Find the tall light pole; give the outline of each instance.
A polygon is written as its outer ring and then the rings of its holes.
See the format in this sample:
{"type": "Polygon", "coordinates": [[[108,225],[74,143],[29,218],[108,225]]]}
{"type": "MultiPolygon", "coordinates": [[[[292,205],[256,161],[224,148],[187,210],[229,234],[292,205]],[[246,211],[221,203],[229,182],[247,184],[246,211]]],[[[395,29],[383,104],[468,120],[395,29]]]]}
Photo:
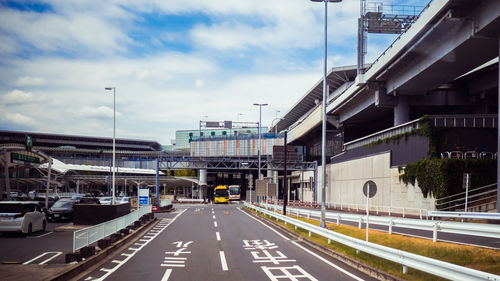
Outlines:
{"type": "Polygon", "coordinates": [[[237,113],[237,122],[239,122],[239,117],[244,114],[241,113],[237,113]]]}
{"type": "Polygon", "coordinates": [[[326,209],[325,204],[325,199],[326,193],[325,186],[326,164],[326,111],[327,71],[327,12],[328,2],[340,2],[343,0],[310,0],[316,2],[324,2],[324,64],[323,75],[324,73],[323,82],[323,89],[322,112],[322,146],[321,150],[322,158],[322,162],[321,177],[322,175],[321,192],[322,196],[321,201],[321,218],[320,227],[326,227],[325,218],[326,209]]]}
{"type": "MultiPolygon", "coordinates": [[[[259,139],[258,158],[258,180],[262,179],[261,178],[261,116],[262,106],[266,106],[269,104],[257,103],[252,104],[255,106],[259,106],[259,116],[258,131],[259,139]]],[[[250,201],[252,201],[251,192],[251,188],[250,191],[250,201]]]]}
{"type": "Polygon", "coordinates": [[[116,88],[114,87],[105,87],[105,90],[113,90],[113,150],[112,171],[112,200],[110,204],[115,205],[115,154],[116,153],[115,146],[115,140],[116,114],[116,88]]]}
{"type": "MultiPolygon", "coordinates": [[[[271,128],[273,127],[274,121],[278,120],[282,120],[286,119],[281,117],[277,117],[273,119],[271,123],[271,128]]],[[[277,125],[275,128],[275,136],[278,136],[277,129],[277,125]]]]}

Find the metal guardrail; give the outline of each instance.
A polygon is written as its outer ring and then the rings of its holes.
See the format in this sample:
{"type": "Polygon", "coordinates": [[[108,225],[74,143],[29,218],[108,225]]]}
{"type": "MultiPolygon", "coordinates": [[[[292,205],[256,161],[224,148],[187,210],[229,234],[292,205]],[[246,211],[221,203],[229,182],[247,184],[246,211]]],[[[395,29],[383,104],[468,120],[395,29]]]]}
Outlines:
{"type": "Polygon", "coordinates": [[[313,233],[363,252],[394,262],[403,265],[403,272],[407,272],[408,267],[438,276],[452,280],[500,280],[500,276],[468,268],[415,254],[391,248],[351,237],[295,219],[245,203],[245,206],[267,215],[291,224],[313,233]]]}
{"type": "Polygon", "coordinates": [[[98,241],[104,238],[125,228],[132,223],[138,220],[144,215],[152,212],[152,205],[148,205],[140,208],[139,209],[121,217],[96,225],[92,226],[79,230],[73,232],[73,252],[98,241]]]}
{"type": "MultiPolygon", "coordinates": [[[[421,220],[425,216],[426,216],[428,211],[425,209],[405,207],[389,206],[369,205],[370,213],[376,212],[377,216],[380,212],[386,212],[390,217],[392,213],[401,214],[403,218],[407,215],[412,215],[419,216],[421,220]]],[[[341,202],[325,202],[326,208],[331,208],[350,211],[355,210],[357,212],[362,211],[366,211],[366,204],[343,203],[341,202]]],[[[313,202],[293,200],[289,200],[288,206],[311,207],[321,207],[321,203],[317,202],[313,202]]],[[[279,200],[279,204],[283,204],[282,200],[279,200]]]]}
{"type": "Polygon", "coordinates": [[[467,212],[435,211],[432,211],[428,212],[429,217],[445,217],[449,218],[470,219],[479,219],[496,220],[500,220],[500,213],[496,213],[476,212],[467,212]]]}
{"type": "MultiPolygon", "coordinates": [[[[392,228],[395,227],[410,229],[424,230],[433,232],[433,242],[437,242],[437,235],[439,232],[446,233],[477,236],[482,237],[488,237],[500,239],[500,227],[493,225],[477,223],[469,223],[445,221],[412,219],[376,216],[369,216],[369,223],[387,226],[389,234],[392,234],[392,228]]],[[[332,220],[336,220],[338,226],[340,224],[340,220],[349,221],[358,223],[358,227],[361,228],[362,223],[366,222],[366,215],[343,213],[325,212],[325,218],[332,220]]],[[[293,214],[297,216],[303,216],[308,218],[312,217],[320,217],[321,211],[293,208],[288,207],[287,210],[289,214],[293,214]]],[[[282,206],[266,204],[260,204],[276,211],[282,211],[282,206]]]]}
{"type": "Polygon", "coordinates": [[[195,199],[187,198],[179,198],[176,200],[180,203],[203,203],[204,201],[204,199],[200,199],[194,198],[195,199]]]}

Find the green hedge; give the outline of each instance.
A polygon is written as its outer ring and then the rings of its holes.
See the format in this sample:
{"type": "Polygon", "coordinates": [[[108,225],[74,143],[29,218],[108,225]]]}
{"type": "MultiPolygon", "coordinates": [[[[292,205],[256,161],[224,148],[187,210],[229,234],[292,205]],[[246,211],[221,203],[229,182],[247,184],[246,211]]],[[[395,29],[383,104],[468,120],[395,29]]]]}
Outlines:
{"type": "Polygon", "coordinates": [[[425,198],[429,193],[436,198],[440,198],[462,192],[462,185],[463,173],[471,173],[471,188],[483,186],[496,182],[496,160],[476,159],[423,159],[415,163],[407,164],[405,168],[400,169],[401,174],[398,179],[406,184],[411,183],[413,186],[417,182],[425,198]]]}

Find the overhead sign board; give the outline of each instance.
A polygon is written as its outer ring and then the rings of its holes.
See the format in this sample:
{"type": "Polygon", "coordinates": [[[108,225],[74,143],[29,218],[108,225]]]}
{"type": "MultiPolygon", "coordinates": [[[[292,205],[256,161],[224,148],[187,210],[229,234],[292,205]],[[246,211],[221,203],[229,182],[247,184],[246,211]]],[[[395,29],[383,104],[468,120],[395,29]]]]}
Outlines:
{"type": "Polygon", "coordinates": [[[277,184],[271,183],[269,183],[268,186],[268,196],[274,197],[277,196],[277,184]]]}
{"type": "Polygon", "coordinates": [[[266,180],[257,180],[257,196],[266,196],[266,184],[267,184],[266,180]]]}
{"type": "MultiPolygon", "coordinates": [[[[299,161],[299,154],[298,152],[299,150],[297,146],[287,146],[287,161],[299,161]]],[[[284,156],[285,150],[284,146],[275,146],[277,145],[273,146],[273,160],[284,160],[284,156]]]]}
{"type": "Polygon", "coordinates": [[[14,153],[11,153],[11,162],[13,163],[20,164],[31,163],[36,164],[40,164],[40,158],[38,157],[28,155],[24,154],[16,153],[12,152],[14,153]]]}
{"type": "Polygon", "coordinates": [[[138,194],[139,200],[139,205],[149,205],[149,188],[140,188],[139,191],[139,196],[138,194]]]}

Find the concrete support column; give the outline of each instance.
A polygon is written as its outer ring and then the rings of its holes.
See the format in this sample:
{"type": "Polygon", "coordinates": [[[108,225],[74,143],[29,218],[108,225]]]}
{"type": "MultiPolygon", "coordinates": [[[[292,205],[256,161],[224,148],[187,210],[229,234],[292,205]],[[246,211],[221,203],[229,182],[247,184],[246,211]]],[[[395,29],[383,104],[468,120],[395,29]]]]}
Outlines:
{"type": "Polygon", "coordinates": [[[394,111],[394,126],[400,125],[406,123],[410,121],[410,117],[409,104],[408,97],[404,96],[399,96],[398,99],[398,104],[395,106],[394,111]]]}
{"type": "Polygon", "coordinates": [[[200,186],[205,185],[207,185],[207,170],[205,169],[200,169],[199,176],[199,184],[200,186]]]}
{"type": "MultiPolygon", "coordinates": [[[[497,212],[500,213],[500,184],[498,184],[498,183],[500,179],[500,131],[499,127],[500,125],[500,77],[500,70],[499,72],[498,89],[498,93],[497,97],[498,101],[497,126],[497,212]]],[[[500,46],[499,48],[499,56],[500,54],[500,46]]],[[[500,35],[499,37],[499,44],[500,42],[500,35]]],[[[499,66],[500,66],[500,61],[498,62],[499,66]]]]}

